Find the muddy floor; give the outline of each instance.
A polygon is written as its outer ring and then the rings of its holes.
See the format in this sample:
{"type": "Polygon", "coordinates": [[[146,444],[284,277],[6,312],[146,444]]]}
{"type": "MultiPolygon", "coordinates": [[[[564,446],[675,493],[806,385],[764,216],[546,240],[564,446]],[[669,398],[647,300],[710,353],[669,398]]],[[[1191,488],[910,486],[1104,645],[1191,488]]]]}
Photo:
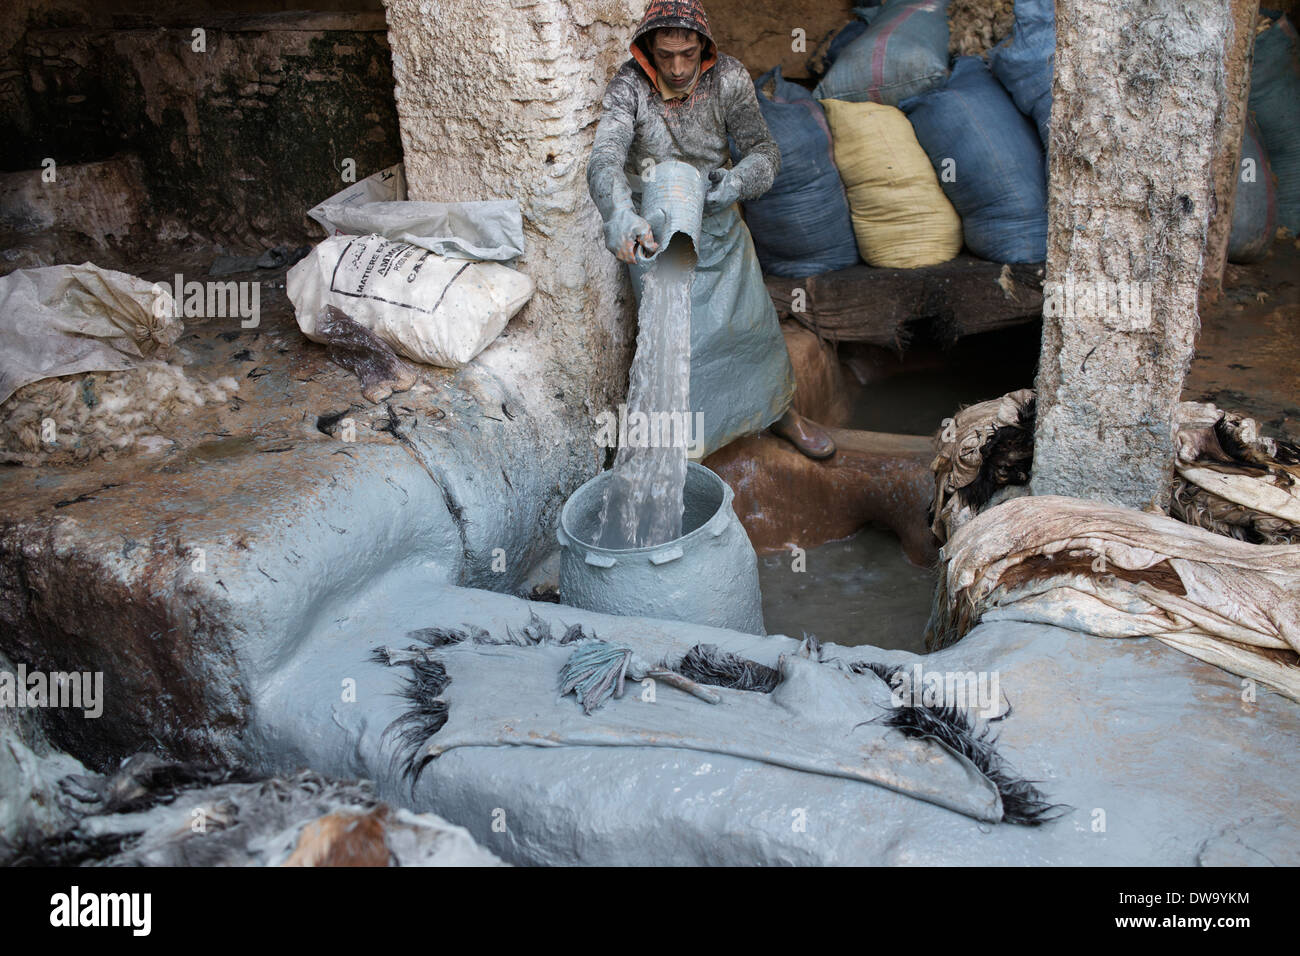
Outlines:
{"type": "Polygon", "coordinates": [[[1300,240],[1279,240],[1267,260],[1251,266],[1228,266],[1223,299],[1202,311],[1196,354],[1184,386],[1184,400],[1210,401],[1222,408],[1244,411],[1256,418],[1265,434],[1300,440],[1300,240]]]}

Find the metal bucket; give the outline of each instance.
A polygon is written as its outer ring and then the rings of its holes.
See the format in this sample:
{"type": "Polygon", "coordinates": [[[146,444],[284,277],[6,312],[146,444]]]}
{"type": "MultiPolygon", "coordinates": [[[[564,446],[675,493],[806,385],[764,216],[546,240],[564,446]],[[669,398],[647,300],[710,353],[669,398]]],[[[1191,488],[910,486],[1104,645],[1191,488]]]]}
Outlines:
{"type": "Polygon", "coordinates": [[[679,234],[690,240],[691,263],[700,236],[704,199],[709,187],[709,181],[694,167],[679,161],[667,160],[653,164],[640,181],[642,192],[640,206],[641,215],[651,227],[658,246],[654,255],[646,255],[638,244],[635,257],[639,263],[649,263],[668,249],[679,234]]]}
{"type": "Polygon", "coordinates": [[[662,618],[728,628],[752,634],[765,634],[755,552],[732,507],[733,490],[707,467],[690,462],[684,489],[683,536],[659,546],[623,550],[603,549],[587,542],[597,540],[605,485],[612,473],[603,472],[580,487],[562,509],[557,537],[561,546],[560,595],[564,604],[617,615],[662,618]]]}

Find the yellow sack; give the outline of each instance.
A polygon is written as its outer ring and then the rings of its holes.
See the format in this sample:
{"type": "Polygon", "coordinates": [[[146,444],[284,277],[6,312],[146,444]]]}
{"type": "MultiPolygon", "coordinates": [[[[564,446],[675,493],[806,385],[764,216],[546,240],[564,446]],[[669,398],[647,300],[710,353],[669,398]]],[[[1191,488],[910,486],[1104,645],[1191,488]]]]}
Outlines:
{"type": "Polygon", "coordinates": [[[831,128],[835,161],[845,186],[859,250],[864,260],[872,266],[890,268],[914,268],[946,262],[958,254],[962,245],[961,219],[943,192],[927,154],[922,149],[905,114],[893,106],[821,99],[831,128]]]}

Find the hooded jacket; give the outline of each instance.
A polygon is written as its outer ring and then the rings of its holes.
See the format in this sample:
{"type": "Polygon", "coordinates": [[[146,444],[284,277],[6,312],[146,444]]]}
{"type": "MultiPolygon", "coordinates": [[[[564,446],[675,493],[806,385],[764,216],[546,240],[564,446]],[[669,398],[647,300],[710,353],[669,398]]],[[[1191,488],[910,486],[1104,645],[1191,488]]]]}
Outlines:
{"type": "Polygon", "coordinates": [[[780,153],[759,110],[755,89],[746,69],[738,60],[718,52],[699,0],[653,0],[633,36],[628,59],[607,86],[587,172],[590,193],[604,220],[632,206],[632,193],[642,172],[653,163],[674,159],[692,165],[704,175],[730,164],[728,137],[734,140],[742,157],[730,174],[742,200],[753,200],[770,189],[780,165],[780,153]],[[658,77],[648,50],[653,31],[664,28],[686,28],[701,34],[704,42],[700,74],[688,96],[666,100],[660,91],[658,77]]]}

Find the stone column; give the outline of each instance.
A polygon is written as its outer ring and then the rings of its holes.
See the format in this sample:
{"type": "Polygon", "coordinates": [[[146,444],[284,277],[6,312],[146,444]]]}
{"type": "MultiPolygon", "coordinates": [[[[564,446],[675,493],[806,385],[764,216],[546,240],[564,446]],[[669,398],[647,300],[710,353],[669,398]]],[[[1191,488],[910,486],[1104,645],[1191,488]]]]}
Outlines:
{"type": "Polygon", "coordinates": [[[518,264],[538,285],[533,299],[507,330],[508,350],[495,346],[484,354],[484,364],[530,391],[526,413],[539,418],[556,415],[555,447],[538,449],[538,454],[565,453],[577,438],[584,440],[589,473],[602,459],[591,440],[593,415],[624,395],[631,346],[630,295],[618,263],[604,248],[599,215],[588,197],[585,170],[605,85],[627,55],[627,44],[644,5],[636,0],[516,0],[469,4],[458,0],[385,0],[409,195],[412,200],[441,201],[513,198],[521,201],[527,249],[518,264]]]}
{"type": "Polygon", "coordinates": [[[1197,303],[1212,195],[1212,166],[1231,12],[1222,0],[1056,0],[1057,37],[1049,171],[1049,235],[1033,484],[1034,493],[1101,499],[1138,508],[1167,505],[1172,465],[1171,425],[1199,325],[1197,303]]]}
{"type": "Polygon", "coordinates": [[[1260,0],[1232,0],[1232,17],[1231,36],[1225,51],[1225,88],[1221,102],[1213,177],[1215,205],[1209,225],[1202,289],[1204,301],[1211,304],[1221,295],[1237,187],[1240,181],[1242,141],[1248,108],[1255,30],[1260,0]]]}

